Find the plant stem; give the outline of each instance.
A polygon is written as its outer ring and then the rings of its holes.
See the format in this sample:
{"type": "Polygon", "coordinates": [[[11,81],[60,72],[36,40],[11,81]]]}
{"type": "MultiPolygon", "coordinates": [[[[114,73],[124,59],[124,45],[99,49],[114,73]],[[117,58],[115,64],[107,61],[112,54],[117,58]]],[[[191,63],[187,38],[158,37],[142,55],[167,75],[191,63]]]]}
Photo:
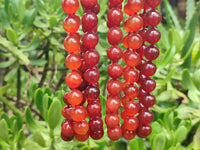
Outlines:
{"type": "Polygon", "coordinates": [[[17,71],[17,101],[16,106],[19,107],[20,100],[21,86],[21,81],[20,80],[21,76],[20,65],[17,71]]]}
{"type": "Polygon", "coordinates": [[[54,131],[55,130],[50,129],[50,133],[51,143],[50,149],[53,150],[55,150],[54,144],[55,144],[54,131]]]}
{"type": "Polygon", "coordinates": [[[22,116],[21,112],[11,103],[4,97],[0,95],[0,101],[1,101],[8,107],[16,114],[18,114],[22,116]]]}

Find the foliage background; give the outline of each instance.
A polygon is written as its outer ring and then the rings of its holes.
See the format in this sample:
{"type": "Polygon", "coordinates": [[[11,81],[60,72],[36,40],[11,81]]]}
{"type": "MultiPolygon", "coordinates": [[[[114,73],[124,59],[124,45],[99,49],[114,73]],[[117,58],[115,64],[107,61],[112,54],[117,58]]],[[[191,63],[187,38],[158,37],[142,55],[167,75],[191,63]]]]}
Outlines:
{"type": "MultiPolygon", "coordinates": [[[[147,139],[141,139],[137,137],[131,141],[127,141],[122,138],[116,142],[109,141],[106,134],[106,126],[104,136],[101,140],[95,141],[91,139],[82,143],[75,140],[72,142],[63,142],[60,137],[60,125],[63,119],[60,112],[64,104],[62,100],[63,94],[69,90],[64,82],[65,76],[70,70],[65,68],[64,61],[67,54],[63,47],[63,41],[66,35],[62,27],[62,21],[66,16],[61,7],[61,0],[0,0],[0,149],[7,150],[25,149],[29,150],[36,149],[55,149],[59,150],[66,149],[96,149],[103,150],[109,149],[114,150],[119,149],[144,150],[149,149],[158,150],[200,150],[200,80],[199,76],[200,72],[200,2],[192,0],[186,0],[185,5],[186,12],[183,16],[179,14],[177,5],[170,5],[169,1],[163,0],[161,6],[157,9],[162,12],[163,20],[158,27],[162,34],[162,38],[157,45],[160,50],[160,56],[155,62],[157,66],[157,71],[154,77],[157,82],[157,89],[153,92],[157,99],[156,105],[151,109],[154,114],[154,120],[151,124],[153,128],[152,134],[147,139]]],[[[103,117],[105,116],[105,106],[106,86],[105,81],[108,81],[107,68],[109,62],[106,56],[106,51],[109,46],[107,43],[106,36],[107,29],[106,24],[107,0],[100,0],[101,11],[98,15],[99,21],[98,33],[101,40],[95,49],[101,54],[101,59],[98,66],[101,74],[100,84],[102,109],[103,117]]],[[[83,14],[81,7],[76,14],[81,15],[83,14]]],[[[124,14],[124,18],[128,17],[124,14]]]]}

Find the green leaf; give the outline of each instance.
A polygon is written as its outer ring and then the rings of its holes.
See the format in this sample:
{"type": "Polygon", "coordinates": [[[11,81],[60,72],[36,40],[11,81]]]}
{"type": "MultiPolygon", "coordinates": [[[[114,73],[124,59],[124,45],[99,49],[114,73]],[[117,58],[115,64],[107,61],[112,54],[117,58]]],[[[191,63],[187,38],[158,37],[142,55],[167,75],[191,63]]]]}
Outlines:
{"type": "Polygon", "coordinates": [[[174,56],[176,52],[176,50],[174,46],[173,47],[167,50],[167,52],[165,52],[165,54],[161,62],[160,61],[157,69],[157,73],[158,73],[168,65],[172,60],[173,58],[174,60],[174,56]]]}
{"type": "Polygon", "coordinates": [[[8,130],[8,126],[5,120],[3,119],[1,119],[0,122],[0,127],[1,131],[0,134],[0,138],[6,141],[8,140],[8,136],[9,134],[8,130]]]}
{"type": "Polygon", "coordinates": [[[40,131],[36,131],[35,133],[34,131],[34,139],[40,146],[45,147],[46,145],[46,144],[45,140],[40,131]]]}
{"type": "Polygon", "coordinates": [[[0,35],[0,45],[2,45],[4,47],[11,53],[16,57],[22,61],[25,65],[28,65],[30,62],[28,58],[25,54],[21,53],[23,52],[21,51],[10,42],[8,41],[0,35]]]}
{"type": "Polygon", "coordinates": [[[25,110],[25,118],[27,125],[28,129],[33,132],[36,130],[43,129],[39,124],[38,126],[38,124],[35,119],[34,119],[32,115],[29,107],[28,106],[25,110]]]}
{"type": "Polygon", "coordinates": [[[184,69],[182,75],[182,81],[185,86],[190,90],[192,90],[192,91],[197,93],[198,95],[200,93],[197,89],[193,82],[191,78],[190,73],[188,69],[184,69]]]}
{"type": "Polygon", "coordinates": [[[179,24],[179,19],[178,19],[176,14],[174,12],[171,6],[168,1],[169,0],[164,0],[165,5],[166,3],[166,8],[170,15],[176,28],[180,31],[181,29],[180,22],[179,24]]]}
{"type": "Polygon", "coordinates": [[[4,95],[8,90],[11,86],[14,86],[11,84],[7,84],[4,86],[0,87],[0,95],[4,95]]]}
{"type": "Polygon", "coordinates": [[[192,17],[195,12],[195,1],[193,0],[187,0],[187,1],[186,5],[187,3],[186,8],[186,26],[187,28],[189,24],[191,19],[192,19],[192,17]]]}
{"type": "Polygon", "coordinates": [[[43,97],[43,101],[42,99],[43,103],[42,107],[43,105],[43,116],[46,121],[48,113],[49,100],[48,96],[46,93],[43,97]]]}
{"type": "Polygon", "coordinates": [[[51,28],[55,27],[56,25],[57,27],[57,22],[58,24],[57,19],[55,16],[51,16],[48,21],[51,28]]]}
{"type": "Polygon", "coordinates": [[[144,142],[142,138],[137,138],[139,139],[133,139],[129,141],[130,150],[146,150],[145,145],[144,147],[144,142]]]}
{"type": "Polygon", "coordinates": [[[32,51],[37,49],[42,41],[42,39],[38,38],[38,35],[34,36],[30,43],[31,44],[26,45],[28,46],[22,47],[22,51],[25,52],[27,52],[32,51]]]}
{"type": "Polygon", "coordinates": [[[45,87],[44,92],[45,93],[49,95],[47,96],[51,96],[52,94],[52,92],[50,88],[49,87],[45,87]]]}
{"type": "Polygon", "coordinates": [[[17,59],[12,59],[10,60],[9,60],[5,62],[0,62],[0,68],[6,68],[11,66],[16,60],[17,59]]]}
{"type": "Polygon", "coordinates": [[[55,129],[57,126],[61,118],[61,104],[58,100],[54,100],[56,101],[53,101],[48,111],[48,115],[47,118],[48,124],[51,129],[55,129]]]}
{"type": "Polygon", "coordinates": [[[40,146],[38,146],[40,145],[32,141],[27,140],[24,144],[24,148],[27,150],[37,150],[35,149],[40,150],[44,150],[44,148],[40,146]]]}
{"type": "Polygon", "coordinates": [[[28,28],[29,28],[33,25],[33,21],[34,22],[37,15],[37,13],[36,9],[31,9],[33,10],[28,10],[30,11],[26,10],[24,14],[23,24],[25,25],[25,29],[28,28]]]}
{"type": "MultiPolygon", "coordinates": [[[[8,15],[7,14],[2,7],[1,9],[0,7],[0,14],[1,18],[0,16],[0,21],[2,25],[2,26],[4,29],[9,28],[11,28],[10,24],[8,19],[9,19],[8,15]]],[[[4,0],[6,1],[8,0],[4,0]]]]}
{"type": "Polygon", "coordinates": [[[47,62],[46,60],[38,59],[36,60],[30,60],[30,65],[35,66],[41,66],[41,67],[45,65],[47,62]]]}
{"type": "Polygon", "coordinates": [[[175,139],[176,143],[180,142],[180,143],[186,138],[187,134],[187,130],[185,126],[180,126],[175,132],[175,139]]]}
{"type": "Polygon", "coordinates": [[[155,135],[155,136],[153,140],[152,146],[152,150],[164,150],[166,141],[166,138],[164,133],[162,133],[155,135]]]}
{"type": "Polygon", "coordinates": [[[6,31],[6,35],[9,41],[13,42],[13,44],[17,45],[18,41],[16,32],[12,29],[10,28],[9,27],[6,31]]]}
{"type": "Polygon", "coordinates": [[[193,82],[200,91],[200,78],[199,77],[200,73],[200,69],[198,70],[196,70],[193,75],[192,77],[193,81],[193,82]]]}
{"type": "MultiPolygon", "coordinates": [[[[196,31],[196,27],[198,22],[198,17],[199,17],[198,13],[194,13],[188,26],[187,30],[190,30],[190,34],[188,38],[187,43],[186,41],[182,49],[181,58],[183,58],[187,53],[188,50],[189,52],[191,45],[192,47],[192,44],[194,40],[196,31]]],[[[187,67],[186,68],[190,67],[191,61],[191,53],[189,56],[185,61],[183,65],[183,67],[187,67]]],[[[200,6],[200,3],[199,4],[200,6]]]]}
{"type": "Polygon", "coordinates": [[[43,116],[43,95],[44,95],[42,90],[40,89],[42,88],[39,88],[35,91],[34,96],[34,101],[38,109],[43,116]]]}
{"type": "Polygon", "coordinates": [[[23,129],[21,129],[18,133],[17,138],[16,142],[17,140],[17,145],[18,149],[22,149],[23,146],[25,141],[26,137],[24,134],[23,129]]]}

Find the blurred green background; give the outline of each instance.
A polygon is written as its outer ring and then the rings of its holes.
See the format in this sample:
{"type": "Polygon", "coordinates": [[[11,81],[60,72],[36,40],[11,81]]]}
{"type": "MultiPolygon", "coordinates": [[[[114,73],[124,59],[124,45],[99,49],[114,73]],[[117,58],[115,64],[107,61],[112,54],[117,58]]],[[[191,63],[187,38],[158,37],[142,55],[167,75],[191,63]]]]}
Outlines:
{"type": "MultiPolygon", "coordinates": [[[[66,74],[71,71],[65,67],[64,62],[67,52],[64,50],[63,43],[66,34],[62,27],[62,22],[67,15],[63,11],[61,7],[61,0],[0,0],[0,149],[5,150],[19,150],[23,149],[30,150],[56,149],[57,150],[72,149],[91,150],[95,149],[102,150],[123,150],[127,149],[134,150],[200,150],[200,15],[200,2],[193,0],[162,0],[161,6],[157,8],[162,14],[162,23],[157,26],[163,36],[157,45],[160,50],[160,57],[154,62],[157,66],[157,71],[153,78],[157,81],[157,88],[153,93],[157,98],[155,106],[151,108],[154,114],[154,120],[151,124],[153,129],[152,134],[145,139],[138,138],[128,141],[122,138],[116,142],[111,141],[107,138],[106,127],[104,123],[105,135],[101,140],[95,141],[90,138],[85,142],[79,142],[75,140],[72,142],[63,142],[60,137],[61,123],[64,118],[61,115],[61,109],[65,105],[62,100],[63,94],[69,90],[64,81],[66,74]]],[[[107,67],[110,62],[107,58],[106,51],[110,45],[108,43],[106,37],[108,29],[106,25],[106,16],[108,0],[99,0],[101,10],[99,14],[98,33],[100,40],[96,48],[100,54],[101,58],[98,66],[101,74],[100,83],[103,119],[105,116],[106,86],[105,82],[108,78],[107,67]]],[[[80,17],[83,13],[81,7],[77,13],[80,17]]],[[[124,14],[124,18],[129,17],[124,14]]],[[[79,33],[83,34],[80,29],[79,33]]],[[[118,62],[123,65],[122,61],[118,62]]]]}

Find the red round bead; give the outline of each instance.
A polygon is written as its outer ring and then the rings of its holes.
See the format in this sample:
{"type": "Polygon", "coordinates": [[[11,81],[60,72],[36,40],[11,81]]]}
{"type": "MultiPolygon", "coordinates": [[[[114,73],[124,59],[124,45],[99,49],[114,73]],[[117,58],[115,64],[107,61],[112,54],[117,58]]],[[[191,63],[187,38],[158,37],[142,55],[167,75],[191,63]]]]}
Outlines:
{"type": "Polygon", "coordinates": [[[142,138],[144,138],[151,134],[152,130],[152,128],[149,124],[147,125],[141,125],[137,128],[137,132],[136,130],[138,136],[142,138]]]}
{"type": "Polygon", "coordinates": [[[117,27],[113,27],[112,29],[111,27],[107,33],[107,37],[108,41],[111,45],[118,45],[121,41],[123,37],[123,33],[122,33],[121,29],[120,29],[117,27]]]}
{"type": "Polygon", "coordinates": [[[139,75],[137,71],[133,68],[129,68],[125,70],[123,74],[125,80],[129,83],[133,83],[137,81],[139,77],[139,75]]]}
{"type": "Polygon", "coordinates": [[[74,89],[68,93],[67,96],[68,103],[72,105],[78,105],[83,101],[83,97],[82,92],[76,89],[74,89]]]}
{"type": "Polygon", "coordinates": [[[94,27],[95,28],[96,27],[98,23],[98,19],[95,13],[91,12],[88,12],[84,14],[82,18],[82,28],[83,28],[87,31],[92,31],[94,27]]]}
{"type": "Polygon", "coordinates": [[[71,88],[75,88],[79,87],[82,81],[82,78],[80,74],[76,72],[72,72],[68,74],[65,79],[66,84],[71,88]]]}
{"type": "Polygon", "coordinates": [[[62,123],[62,127],[61,131],[63,135],[69,137],[74,135],[74,133],[71,121],[64,120],[66,121],[62,123]]]}
{"type": "Polygon", "coordinates": [[[109,127],[114,127],[119,125],[119,121],[120,121],[118,114],[107,114],[105,118],[105,122],[108,128],[109,127]]]}
{"type": "Polygon", "coordinates": [[[124,127],[128,130],[136,130],[139,125],[139,122],[137,118],[133,116],[129,116],[125,118],[124,123],[124,127]]]}
{"type": "Polygon", "coordinates": [[[129,9],[134,12],[135,12],[135,13],[140,11],[143,7],[143,0],[128,0],[127,4],[129,9]]]}
{"type": "Polygon", "coordinates": [[[125,103],[124,108],[125,111],[127,115],[132,116],[133,116],[139,112],[139,104],[135,102],[131,101],[129,101],[125,103]]]}
{"type": "Polygon", "coordinates": [[[75,133],[79,135],[83,135],[87,133],[89,130],[89,125],[87,121],[85,120],[80,121],[82,122],[74,122],[73,125],[73,129],[75,133]]]}
{"type": "Polygon", "coordinates": [[[71,117],[74,121],[78,122],[86,119],[88,115],[87,110],[84,106],[79,106],[75,107],[75,108],[71,110],[71,117]]]}
{"type": "Polygon", "coordinates": [[[121,77],[121,76],[123,73],[123,69],[119,64],[115,63],[111,64],[108,66],[108,72],[109,76],[115,79],[121,77]]]}
{"type": "Polygon", "coordinates": [[[98,64],[100,57],[99,53],[96,51],[89,51],[84,54],[84,58],[83,58],[86,64],[86,65],[91,66],[96,66],[94,65],[98,64]]]}
{"type": "Polygon", "coordinates": [[[80,46],[80,36],[79,38],[80,35],[76,33],[77,34],[69,34],[64,40],[64,46],[66,50],[70,52],[74,52],[78,50],[80,46]]]}
{"type": "Polygon", "coordinates": [[[121,136],[121,130],[120,126],[115,126],[117,127],[109,128],[108,127],[107,133],[109,138],[114,141],[118,140],[121,136]]]}
{"type": "Polygon", "coordinates": [[[121,10],[117,8],[113,8],[109,10],[107,14],[108,20],[111,24],[117,25],[120,24],[123,19],[123,14],[121,10]]]}
{"type": "Polygon", "coordinates": [[[141,29],[143,25],[143,20],[140,16],[136,15],[133,15],[129,17],[124,23],[124,29],[128,32],[135,32],[141,29]]]}
{"type": "Polygon", "coordinates": [[[97,0],[80,0],[82,6],[87,9],[91,9],[93,7],[97,4],[97,0]]]}
{"type": "Polygon", "coordinates": [[[143,43],[143,39],[142,38],[139,34],[133,33],[134,34],[130,34],[127,39],[127,43],[129,48],[134,49],[134,50],[140,48],[141,47],[143,43]]]}
{"type": "Polygon", "coordinates": [[[97,34],[93,32],[91,33],[85,33],[82,38],[83,45],[84,45],[89,48],[93,48],[98,44],[99,38],[97,34]]]}
{"type": "Polygon", "coordinates": [[[120,47],[116,46],[113,46],[109,48],[107,52],[107,55],[110,60],[114,62],[116,62],[122,57],[123,53],[120,47]]]}
{"type": "Polygon", "coordinates": [[[119,110],[121,105],[120,106],[120,102],[119,98],[115,97],[109,97],[106,102],[106,108],[111,112],[115,112],[119,110]]]}
{"type": "Polygon", "coordinates": [[[153,45],[159,41],[161,37],[161,35],[160,31],[154,28],[151,28],[150,30],[149,28],[145,35],[146,41],[149,43],[153,45]]]}
{"type": "Polygon", "coordinates": [[[98,70],[96,69],[90,68],[86,70],[84,74],[84,78],[88,83],[93,84],[97,82],[98,82],[99,78],[100,78],[100,74],[98,70]]]}
{"type": "Polygon", "coordinates": [[[134,52],[131,52],[127,53],[125,57],[125,61],[128,66],[133,67],[137,66],[140,62],[140,58],[139,54],[133,51],[134,52]]]}
{"type": "Polygon", "coordinates": [[[79,6],[79,4],[78,0],[62,0],[62,7],[65,12],[69,14],[73,14],[74,13],[78,10],[79,6]]]}
{"type": "Polygon", "coordinates": [[[79,16],[78,16],[74,14],[70,15],[67,15],[69,16],[65,18],[63,22],[63,27],[66,32],[71,33],[72,33],[76,32],[79,28],[80,24],[80,20],[79,16]]]}
{"type": "Polygon", "coordinates": [[[122,89],[122,87],[120,81],[117,79],[113,80],[115,79],[109,79],[107,83],[107,88],[108,92],[112,95],[119,95],[122,89]]]}
{"type": "Polygon", "coordinates": [[[132,84],[128,84],[124,89],[124,93],[128,98],[132,99],[136,97],[137,97],[138,93],[138,89],[136,85],[132,84]]]}

